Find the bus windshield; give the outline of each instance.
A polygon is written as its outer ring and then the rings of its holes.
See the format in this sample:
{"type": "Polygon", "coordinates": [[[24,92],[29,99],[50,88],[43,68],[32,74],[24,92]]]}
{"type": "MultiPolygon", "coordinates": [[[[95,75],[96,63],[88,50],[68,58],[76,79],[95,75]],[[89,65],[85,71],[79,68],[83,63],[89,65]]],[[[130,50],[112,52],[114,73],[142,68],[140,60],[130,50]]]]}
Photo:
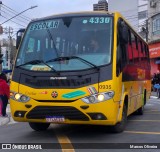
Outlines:
{"type": "Polygon", "coordinates": [[[80,70],[92,68],[91,64],[97,66],[95,67],[109,64],[111,61],[111,54],[113,31],[113,18],[110,16],[104,15],[102,16],[73,17],[52,18],[33,22],[30,23],[25,34],[21,45],[19,51],[16,61],[16,66],[29,70],[38,71],[51,71],[53,67],[57,71],[65,71],[80,70]],[[44,61],[33,64],[33,60],[39,60],[44,61]],[[82,62],[83,59],[88,62],[82,62]],[[80,57],[82,60],[78,60],[80,57]],[[68,60],[66,59],[71,58],[68,60]]]}

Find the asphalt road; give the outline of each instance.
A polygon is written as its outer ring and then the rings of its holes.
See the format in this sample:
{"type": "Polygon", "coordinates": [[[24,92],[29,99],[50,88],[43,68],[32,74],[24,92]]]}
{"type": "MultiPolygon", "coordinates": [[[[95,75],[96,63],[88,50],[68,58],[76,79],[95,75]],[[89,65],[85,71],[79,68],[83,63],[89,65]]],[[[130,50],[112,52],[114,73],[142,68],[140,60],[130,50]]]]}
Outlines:
{"type": "MultiPolygon", "coordinates": [[[[27,123],[16,123],[12,122],[7,125],[0,127],[0,143],[6,143],[4,144],[13,143],[17,143],[18,145],[22,144],[24,145],[27,143],[39,145],[46,143],[44,146],[53,147],[57,146],[59,149],[50,149],[36,150],[39,151],[56,152],[67,151],[65,150],[64,146],[66,146],[71,149],[66,152],[75,152],[73,151],[79,152],[83,151],[84,152],[97,152],[101,151],[108,152],[112,151],[113,152],[130,152],[134,151],[139,152],[156,152],[160,151],[160,136],[160,99],[150,99],[150,100],[145,107],[144,115],[141,116],[137,115],[133,115],[129,116],[126,128],[124,132],[119,134],[114,134],[100,126],[78,125],[57,125],[53,124],[47,131],[40,132],[36,132],[31,129],[27,123]],[[151,146],[155,148],[155,149],[140,149],[143,146],[151,146]],[[130,145],[133,146],[139,146],[139,149],[133,149],[129,149],[130,145]],[[158,145],[159,149],[156,149],[158,145]],[[107,149],[111,147],[113,149],[107,149]],[[65,145],[63,143],[68,143],[65,145]]],[[[19,149],[14,150],[7,150],[7,151],[23,151],[19,149]]],[[[35,151],[35,150],[22,150],[25,151],[35,151]]],[[[0,150],[5,152],[6,150],[0,150]]]]}

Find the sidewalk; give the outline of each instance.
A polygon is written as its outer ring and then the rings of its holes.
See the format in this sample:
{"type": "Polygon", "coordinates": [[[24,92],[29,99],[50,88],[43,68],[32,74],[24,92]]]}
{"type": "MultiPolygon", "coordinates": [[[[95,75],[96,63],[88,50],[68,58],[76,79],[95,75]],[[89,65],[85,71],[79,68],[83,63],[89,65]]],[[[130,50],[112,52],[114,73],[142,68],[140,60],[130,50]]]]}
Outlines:
{"type": "Polygon", "coordinates": [[[151,92],[150,100],[151,99],[158,99],[158,97],[157,92],[151,92]]]}
{"type": "Polygon", "coordinates": [[[7,106],[7,113],[9,117],[0,117],[0,126],[4,125],[9,123],[11,118],[10,105],[9,103],[7,106]]]}

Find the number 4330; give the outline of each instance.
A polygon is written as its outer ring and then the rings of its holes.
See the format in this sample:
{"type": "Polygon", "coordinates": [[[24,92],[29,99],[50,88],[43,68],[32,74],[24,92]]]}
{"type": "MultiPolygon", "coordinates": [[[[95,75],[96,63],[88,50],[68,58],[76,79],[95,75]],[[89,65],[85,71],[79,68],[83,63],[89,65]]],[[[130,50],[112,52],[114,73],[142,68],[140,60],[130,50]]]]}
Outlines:
{"type": "Polygon", "coordinates": [[[89,22],[93,24],[94,23],[102,23],[100,24],[105,23],[109,23],[110,22],[110,18],[106,17],[93,17],[89,19],[89,22]]]}

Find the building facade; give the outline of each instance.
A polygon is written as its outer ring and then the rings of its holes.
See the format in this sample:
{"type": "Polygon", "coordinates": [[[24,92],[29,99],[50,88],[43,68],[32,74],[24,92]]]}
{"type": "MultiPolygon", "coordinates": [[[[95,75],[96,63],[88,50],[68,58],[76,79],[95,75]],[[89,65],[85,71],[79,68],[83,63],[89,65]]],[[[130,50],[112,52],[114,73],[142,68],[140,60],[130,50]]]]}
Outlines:
{"type": "Polygon", "coordinates": [[[119,0],[108,0],[108,8],[109,12],[113,12],[117,11],[121,13],[124,17],[135,30],[138,30],[138,0],[123,0],[123,2],[119,0]]]}
{"type": "Polygon", "coordinates": [[[138,0],[138,31],[141,36],[147,41],[148,41],[148,36],[146,31],[148,29],[146,28],[148,23],[147,21],[148,17],[148,1],[140,0],[138,0]]]}
{"type": "Polygon", "coordinates": [[[158,0],[150,0],[150,2],[148,4],[148,27],[149,47],[150,51],[151,65],[151,74],[153,75],[155,73],[159,73],[160,71],[160,1],[158,0]]]}
{"type": "Polygon", "coordinates": [[[11,39],[10,41],[7,39],[2,39],[0,42],[1,46],[0,44],[1,48],[1,52],[3,55],[2,59],[3,59],[2,65],[2,69],[6,69],[8,70],[12,69],[12,68],[16,54],[16,49],[15,44],[16,46],[16,41],[15,39],[11,39]]]}
{"type": "Polygon", "coordinates": [[[108,11],[108,2],[105,0],[99,0],[98,3],[99,4],[93,4],[93,10],[96,11],[108,11]]]}

